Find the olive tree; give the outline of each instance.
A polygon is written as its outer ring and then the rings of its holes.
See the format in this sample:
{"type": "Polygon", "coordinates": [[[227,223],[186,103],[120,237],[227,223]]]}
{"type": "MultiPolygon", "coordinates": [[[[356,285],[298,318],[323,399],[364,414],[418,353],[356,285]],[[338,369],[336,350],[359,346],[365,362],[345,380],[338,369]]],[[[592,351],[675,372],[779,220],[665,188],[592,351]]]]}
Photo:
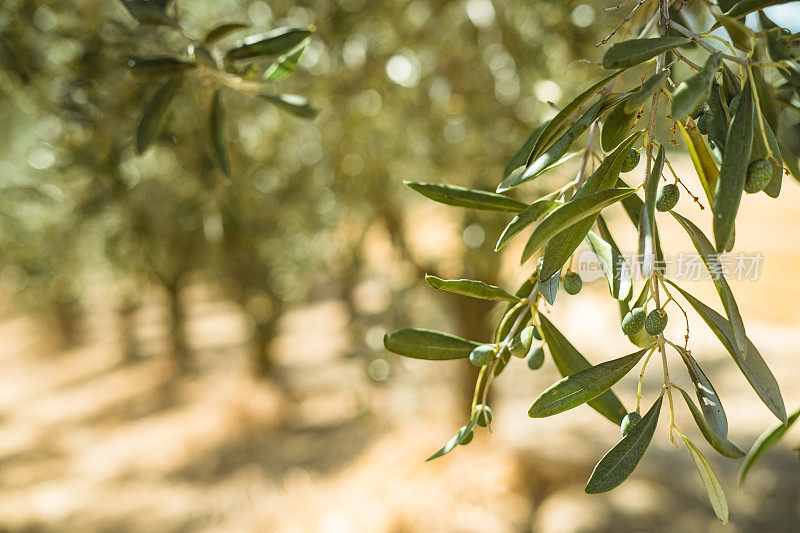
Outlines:
{"type": "Polygon", "coordinates": [[[492,426],[492,413],[486,401],[491,386],[514,357],[524,358],[532,371],[542,367],[545,346],[563,378],[544,390],[531,404],[527,414],[533,418],[548,417],[586,403],[621,429],[623,437],[598,463],[585,486],[586,493],[606,492],[618,486],[633,472],[650,443],[658,425],[662,402],[669,406],[668,431],[671,441],[682,440],[698,471],[716,516],[727,523],[729,510],[722,487],[706,457],[675,422],[675,411],[683,401],[710,447],[725,458],[743,459],[740,482],[756,459],[800,416],[800,410],[788,417],[777,381],[749,337],[733,294],[724,276],[720,254],[734,248],[736,214],[748,195],[763,194],[777,199],[785,174],[800,180],[796,155],[787,148],[791,140],[781,128],[781,120],[796,120],[800,90],[797,38],[760,10],[784,2],[751,0],[708,2],[644,0],[634,4],[626,1],[606,11],[629,10],[609,36],[598,45],[615,42],[606,48],[598,67],[606,72],[531,133],[505,168],[494,191],[417,181],[405,182],[413,190],[441,204],[513,215],[496,241],[496,252],[524,233],[530,233],[520,261],[529,276],[516,291],[476,280],[425,276],[430,287],[474,298],[501,302],[506,306],[490,338],[473,340],[426,329],[404,329],[385,335],[385,348],[403,356],[432,360],[462,360],[480,369],[466,423],[431,459],[437,458],[471,441],[478,428],[492,426]],[[581,292],[582,280],[573,267],[574,254],[583,241],[596,254],[608,282],[610,297],[618,302],[622,331],[637,348],[631,353],[592,366],[544,313],[548,306],[555,306],[560,289],[571,295],[581,292]],[[683,338],[670,338],[664,331],[669,319],[683,321],[690,311],[698,314],[724,347],[755,392],[779,421],[747,454],[728,440],[728,421],[713,384],[692,353],[688,323],[683,338]],[[670,218],[682,227],[715,286],[722,314],[680,286],[680,279],[668,275],[657,227],[670,218]],[[581,162],[576,177],[531,201],[515,194],[572,157],[581,162]],[[636,258],[626,258],[602,210],[620,203],[638,234],[636,258]],[[665,147],[672,145],[689,154],[702,190],[695,191],[675,173],[665,147]],[[710,208],[714,220],[709,232],[674,209],[680,194],[688,194],[698,206],[710,208]],[[633,370],[640,374],[634,409],[626,409],[611,387],[633,370]],[[642,380],[646,365],[660,361],[664,380],[656,390],[647,390],[642,380]],[[670,379],[676,364],[685,368],[694,390],[683,390],[670,379]],[[757,25],[745,25],[746,15],[757,13],[757,25]]]}

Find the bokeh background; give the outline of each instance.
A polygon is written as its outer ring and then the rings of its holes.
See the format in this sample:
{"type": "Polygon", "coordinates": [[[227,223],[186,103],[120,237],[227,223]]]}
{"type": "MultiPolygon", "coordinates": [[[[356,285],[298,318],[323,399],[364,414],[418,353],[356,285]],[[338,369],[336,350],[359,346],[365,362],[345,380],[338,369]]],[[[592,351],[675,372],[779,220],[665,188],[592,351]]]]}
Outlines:
{"type": "MultiPolygon", "coordinates": [[[[486,340],[500,310],[490,304],[432,291],[423,281],[424,273],[486,280],[513,288],[528,274],[518,266],[519,242],[502,255],[489,252],[509,217],[435,205],[402,186],[403,178],[494,189],[507,161],[536,125],[601,74],[595,65],[602,51],[594,46],[620,19],[593,2],[509,0],[386,0],[245,1],[179,0],[178,8],[188,36],[197,37],[221,22],[247,21],[256,32],[283,25],[317,27],[297,72],[281,83],[281,90],[307,95],[322,112],[308,123],[234,91],[225,94],[233,175],[228,179],[214,167],[205,117],[211,90],[199,80],[186,79],[158,145],[137,157],[132,134],[153,86],[129,78],[124,65],[132,56],[186,55],[186,40],[171,29],[138,26],[119,2],[6,0],[0,6],[0,391],[0,531],[121,531],[430,532],[721,531],[685,450],[671,446],[663,426],[636,473],[614,493],[589,497],[581,490],[596,460],[619,439],[619,430],[584,406],[545,421],[526,417],[528,402],[558,377],[551,360],[536,374],[515,362],[492,387],[493,433],[481,432],[470,445],[430,464],[424,461],[466,421],[475,373],[467,362],[429,363],[398,358],[382,349],[385,331],[414,325],[486,340]]],[[[800,340],[797,227],[800,186],[788,177],[778,202],[761,195],[745,199],[737,226],[737,247],[764,255],[759,280],[732,283],[751,336],[773,368],[791,411],[800,405],[797,350],[800,340]]],[[[792,433],[753,469],[746,487],[736,489],[737,462],[707,453],[727,490],[732,512],[726,531],[796,531],[800,520],[799,435],[792,433]]],[[[630,351],[618,327],[617,307],[599,280],[574,297],[563,295],[549,316],[590,360],[599,361],[630,351]]],[[[714,337],[692,317],[692,350],[719,390],[731,422],[731,439],[745,449],[773,420],[714,337]]],[[[518,193],[527,201],[576,172],[572,163],[518,193]]],[[[664,221],[664,249],[692,251],[678,228],[664,221]]],[[[770,12],[775,21],[798,30],[798,3],[770,12]]],[[[700,191],[689,162],[676,153],[672,162],[687,184],[700,191]]],[[[683,199],[678,209],[710,228],[707,212],[683,199]]],[[[615,389],[627,405],[635,401],[635,380],[628,377],[615,389]]],[[[710,282],[686,283],[709,303],[716,302],[710,282]]],[[[658,391],[661,370],[653,366],[646,376],[646,395],[658,391]]],[[[634,247],[633,227],[620,223],[620,242],[634,247]]],[[[679,411],[679,425],[700,444],[687,413],[679,411]]],[[[608,220],[625,222],[612,208],[608,220]]],[[[222,41],[231,46],[245,31],[222,41]]]]}

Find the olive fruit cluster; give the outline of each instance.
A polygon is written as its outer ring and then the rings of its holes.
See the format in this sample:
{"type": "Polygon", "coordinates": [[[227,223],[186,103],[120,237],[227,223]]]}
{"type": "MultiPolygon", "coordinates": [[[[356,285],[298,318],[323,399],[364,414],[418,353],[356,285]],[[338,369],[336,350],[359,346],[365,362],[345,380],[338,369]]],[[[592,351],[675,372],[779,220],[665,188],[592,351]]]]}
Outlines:
{"type": "Polygon", "coordinates": [[[631,336],[639,332],[643,327],[650,336],[655,336],[664,331],[668,321],[668,317],[666,312],[662,309],[658,308],[653,310],[647,315],[644,307],[638,307],[631,310],[623,317],[622,324],[622,330],[626,335],[631,336]]]}

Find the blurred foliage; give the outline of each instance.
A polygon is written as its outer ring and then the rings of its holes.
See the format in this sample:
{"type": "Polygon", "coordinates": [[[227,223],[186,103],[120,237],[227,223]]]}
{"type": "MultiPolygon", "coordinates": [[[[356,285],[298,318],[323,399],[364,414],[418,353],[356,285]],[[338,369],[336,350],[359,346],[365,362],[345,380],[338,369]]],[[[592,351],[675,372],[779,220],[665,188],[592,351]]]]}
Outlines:
{"type": "MultiPolygon", "coordinates": [[[[256,368],[268,372],[268,347],[281,314],[292,304],[322,297],[342,297],[352,315],[353,351],[365,354],[373,344],[364,339],[370,326],[389,327],[405,319],[411,305],[404,297],[423,271],[496,279],[500,264],[485,236],[497,233],[497,218],[457,212],[465,240],[458,257],[420,257],[410,244],[408,216],[418,200],[400,185],[403,178],[485,187],[495,182],[507,160],[542,116],[555,113],[546,101],[560,101],[592,75],[577,58],[597,56],[591,44],[602,29],[594,23],[595,8],[581,2],[472,0],[456,3],[425,1],[368,2],[361,0],[298,2],[179,1],[166,12],[180,20],[184,34],[196,41],[221,22],[249,24],[217,41],[220,51],[232,48],[242,36],[281,27],[316,27],[295,74],[275,83],[281,92],[304,94],[322,111],[315,121],[303,122],[262,101],[234,91],[222,91],[231,177],[216,169],[207,119],[214,86],[194,72],[187,72],[158,141],[139,157],[133,145],[137,123],[157,84],[132,80],[125,68],[131,58],[168,56],[190,59],[189,40],[173,27],[136,23],[122,2],[8,0],[0,8],[0,113],[6,125],[0,133],[2,190],[1,287],[30,309],[53,310],[51,302],[79,303],[91,290],[113,286],[121,302],[140,297],[146,287],[161,286],[179,304],[181,288],[194,280],[221,288],[223,296],[239,303],[254,325],[256,368]],[[367,251],[370,231],[384,232],[402,254],[386,268],[377,269],[367,251]]],[[[487,307],[458,306],[456,320],[460,329],[484,328],[487,307]]],[[[249,64],[238,72],[247,78],[249,64]]]]}

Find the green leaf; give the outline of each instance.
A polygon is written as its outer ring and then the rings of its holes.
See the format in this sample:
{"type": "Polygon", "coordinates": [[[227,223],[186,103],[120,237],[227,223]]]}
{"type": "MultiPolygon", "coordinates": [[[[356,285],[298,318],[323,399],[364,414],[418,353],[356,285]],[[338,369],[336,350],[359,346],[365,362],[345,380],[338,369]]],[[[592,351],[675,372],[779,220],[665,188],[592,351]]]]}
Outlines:
{"type": "Polygon", "coordinates": [[[530,135],[523,144],[512,157],[504,169],[501,181],[504,181],[512,172],[517,171],[521,172],[526,166],[535,144],[538,138],[548,124],[549,120],[539,125],[530,135]]]}
{"type": "Polygon", "coordinates": [[[719,68],[721,63],[721,52],[715,52],[709,56],[702,68],[702,70],[680,83],[674,92],[671,105],[671,111],[672,119],[680,122],[684,120],[686,116],[694,110],[701,104],[708,100],[711,93],[711,85],[716,72],[719,68]]]}
{"type": "Polygon", "coordinates": [[[669,74],[669,70],[665,70],[652,76],[642,84],[641,88],[631,93],[621,104],[624,108],[626,112],[637,112],[647,100],[655,93],[661,90],[669,74]]]}
{"type": "Polygon", "coordinates": [[[742,22],[733,17],[721,14],[713,10],[712,13],[717,20],[727,31],[734,46],[740,50],[747,52],[752,51],[753,47],[754,33],[742,22]]]}
{"type": "Polygon", "coordinates": [[[686,144],[692,162],[707,198],[710,206],[713,200],[713,193],[715,189],[719,171],[700,134],[696,127],[692,125],[688,130],[682,123],[678,122],[678,127],[686,144]]]}
{"type": "Polygon", "coordinates": [[[218,41],[232,33],[249,27],[249,25],[244,23],[225,23],[220,25],[219,25],[210,30],[202,41],[202,45],[210,45],[218,41]]]}
{"type": "MultiPolygon", "coordinates": [[[[525,312],[525,317],[521,320],[520,327],[524,327],[532,319],[531,307],[517,302],[510,302],[506,307],[503,313],[503,318],[496,329],[494,337],[496,343],[502,342],[507,336],[520,313],[525,312]]],[[[535,274],[525,280],[514,294],[520,300],[530,296],[536,281],[535,274]]]]}
{"type": "Polygon", "coordinates": [[[761,355],[751,341],[747,338],[747,349],[743,356],[737,348],[730,324],[725,318],[671,281],[665,280],[672,286],[677,289],[709,327],[733,358],[742,373],[764,403],[780,421],[786,421],[786,413],[783,399],[777,381],[761,355]]]}
{"type": "Polygon", "coordinates": [[[721,253],[725,248],[731,237],[735,220],[743,191],[752,144],[753,118],[753,101],[749,83],[747,83],[741,95],[737,109],[727,133],[725,144],[725,150],[716,187],[712,209],[714,217],[713,222],[716,250],[721,253]]]}
{"type": "Polygon", "coordinates": [[[800,166],[798,166],[798,158],[790,151],[781,144],[779,142],[779,150],[781,154],[784,164],[790,174],[796,181],[800,182],[800,166]]]}
{"type": "Polygon", "coordinates": [[[623,69],[609,75],[579,95],[552,118],[546,125],[536,139],[533,149],[528,160],[535,160],[544,150],[550,146],[551,140],[567,128],[567,123],[572,115],[590,98],[596,94],[623,72],[623,69]]]}
{"type": "Polygon", "coordinates": [[[418,359],[437,360],[447,360],[467,358],[473,349],[481,344],[452,335],[432,330],[417,328],[419,329],[402,329],[385,335],[384,344],[386,349],[396,354],[418,359]]]}
{"type": "Polygon", "coordinates": [[[678,388],[682,395],[690,411],[695,422],[706,440],[717,452],[726,457],[735,459],[743,457],[746,454],[726,438],[720,435],[713,429],[704,415],[696,406],[687,392],[682,389],[678,388]]]}
{"type": "Polygon", "coordinates": [[[559,206],[550,211],[536,228],[527,243],[522,256],[522,264],[526,261],[542,246],[560,232],[568,228],[577,222],[583,220],[609,206],[634,193],[635,189],[608,189],[579,198],[574,198],[569,202],[559,206]]]}
{"type": "Polygon", "coordinates": [[[733,98],[741,92],[741,86],[738,78],[727,65],[723,62],[723,77],[722,89],[726,103],[730,104],[733,98]]]}
{"type": "Polygon", "coordinates": [[[196,68],[196,63],[172,57],[156,57],[154,58],[134,58],[128,61],[127,70],[132,77],[143,80],[155,79],[160,77],[177,75],[189,70],[196,68]]]}
{"type": "Polygon", "coordinates": [[[142,154],[159,135],[165,124],[170,105],[177,94],[181,84],[181,78],[177,77],[168,80],[160,86],[150,101],[146,104],[136,132],[136,150],[137,154],[142,154]]]}
{"type": "MultiPolygon", "coordinates": [[[[571,375],[591,367],[592,366],[549,320],[543,314],[539,314],[542,336],[557,367],[562,376],[571,375]]],[[[628,412],[612,390],[608,390],[586,403],[592,408],[618,426],[628,412]]]]}
{"type": "Polygon", "coordinates": [[[794,87],[796,92],[800,95],[800,65],[794,60],[795,56],[789,51],[791,44],[789,40],[790,34],[784,34],[784,30],[773,23],[763,12],[759,12],[759,19],[762,27],[766,34],[767,48],[770,58],[775,62],[784,61],[784,68],[777,68],[778,72],[794,87]]]}
{"type": "MultiPolygon", "coordinates": [[[[570,227],[561,231],[550,240],[544,253],[540,276],[540,280],[546,281],[557,271],[562,267],[584,239],[596,219],[596,214],[587,217],[570,227]]],[[[618,146],[616,150],[607,156],[595,171],[576,192],[571,202],[612,187],[616,184],[623,162],[633,144],[639,138],[640,133],[636,132],[618,146]]]]}
{"type": "Polygon", "coordinates": [[[520,299],[501,288],[493,285],[487,284],[481,281],[465,279],[446,280],[430,275],[425,275],[425,281],[433,288],[475,298],[487,300],[500,300],[519,301],[520,299]]]}
{"type": "Polygon", "coordinates": [[[758,459],[771,447],[779,441],[800,416],[800,410],[796,410],[786,421],[786,423],[777,423],[769,428],[759,436],[747,454],[740,469],[738,476],[738,486],[742,486],[749,471],[758,459]]]}
{"type": "MultiPolygon", "coordinates": [[[[763,116],[771,127],[773,131],[778,131],[781,111],[775,97],[775,92],[772,84],[765,79],[762,71],[763,67],[751,67],[752,78],[756,88],[756,93],[763,116]]],[[[753,53],[753,60],[757,61],[761,61],[765,59],[761,47],[756,47],[753,53]]]]}
{"type": "MultiPolygon", "coordinates": [[[[754,122],[753,136],[750,163],[758,159],[765,159],[769,160],[772,166],[772,173],[770,181],[764,191],[768,195],[773,198],[777,198],[780,193],[782,183],[783,171],[783,162],[777,140],[768,122],[764,120],[763,124],[768,144],[765,144],[761,128],[761,122],[756,118],[754,122]],[[771,151],[775,161],[769,158],[769,151],[771,151]]],[[[758,110],[755,110],[756,117],[758,117],[758,110]]]]}
{"type": "Polygon", "coordinates": [[[567,376],[563,378],[541,393],[532,404],[528,411],[528,416],[534,418],[541,418],[551,416],[573,408],[595,398],[609,389],[624,376],[630,372],[648,350],[644,349],[629,355],[608,361],[567,376]]]}
{"type": "Polygon", "coordinates": [[[789,3],[794,0],[741,0],[732,6],[725,14],[730,17],[739,17],[771,6],[789,3]]]}
{"type": "Polygon", "coordinates": [[[658,37],[656,38],[634,39],[615,44],[608,49],[604,55],[602,61],[602,66],[607,69],[620,68],[628,68],[637,65],[655,57],[662,53],[669,51],[689,43],[691,39],[683,37],[658,37]]]}
{"type": "Polygon", "coordinates": [[[426,462],[436,459],[448,453],[457,447],[468,433],[473,430],[474,426],[476,425],[479,414],[477,411],[473,415],[470,421],[467,425],[461,427],[457,433],[439,450],[426,460],[426,462]]]}
{"type": "Polygon", "coordinates": [[[655,238],[656,229],[655,210],[656,197],[664,166],[665,158],[665,145],[661,144],[650,173],[645,181],[645,200],[644,209],[641,211],[638,230],[639,236],[639,255],[642,259],[640,266],[642,274],[645,278],[649,278],[654,270],[656,261],[655,238]]]}
{"type": "Polygon", "coordinates": [[[223,108],[221,100],[221,90],[217,89],[213,94],[210,111],[209,128],[211,136],[211,140],[219,167],[225,175],[230,176],[230,167],[228,153],[226,144],[227,136],[227,132],[223,108]]]}
{"type": "Polygon", "coordinates": [[[712,84],[711,95],[708,101],[709,108],[707,112],[708,136],[709,143],[718,160],[721,160],[725,149],[725,144],[728,131],[728,119],[721,100],[719,85],[714,81],[712,84]]]}
{"type": "Polygon", "coordinates": [[[293,94],[273,94],[263,91],[258,91],[257,96],[272,103],[281,109],[297,117],[307,119],[314,119],[320,111],[311,106],[306,98],[302,96],[293,94]]]}
{"type": "Polygon", "coordinates": [[[690,221],[673,211],[672,214],[684,229],[690,238],[695,248],[700,255],[710,275],[725,310],[728,320],[732,326],[732,332],[736,341],[735,345],[741,354],[746,353],[746,333],[744,323],[731,289],[723,275],[723,270],[719,258],[710,242],[698,227],[690,221]]]}
{"type": "Polygon", "coordinates": [[[689,353],[681,352],[682,359],[687,368],[688,373],[694,387],[697,398],[705,418],[716,434],[722,437],[727,437],[728,431],[728,424],[724,409],[718,396],[712,384],[694,358],[689,353]]]}
{"type": "Polygon", "coordinates": [[[710,502],[715,513],[719,520],[726,524],[728,521],[729,514],[727,501],[722,487],[709,462],[689,439],[683,435],[678,433],[685,444],[701,478],[702,483],[707,493],[710,502]]]}
{"type": "Polygon", "coordinates": [[[635,469],[649,445],[656,429],[663,398],[663,391],[658,399],[639,422],[632,426],[629,431],[596,465],[585,488],[585,493],[592,494],[606,492],[615,488],[625,481],[635,469]]]}
{"type": "MultiPolygon", "coordinates": [[[[587,235],[586,239],[590,247],[597,257],[608,283],[612,297],[618,300],[626,300],[630,295],[632,288],[631,273],[625,260],[615,243],[607,241],[590,231],[587,235]]],[[[598,222],[605,226],[602,218],[598,218],[598,222]]]]}
{"type": "Polygon", "coordinates": [[[235,60],[248,59],[256,57],[277,57],[292,50],[312,34],[313,29],[283,27],[264,34],[251,36],[245,39],[234,48],[225,53],[225,60],[235,60]]]}
{"type": "Polygon", "coordinates": [[[271,81],[278,81],[285,78],[296,70],[299,60],[306,48],[306,46],[304,45],[299,47],[295,50],[284,55],[277,59],[264,73],[264,79],[271,81]]]}
{"type": "Polygon", "coordinates": [[[608,153],[618,146],[631,132],[639,110],[650,96],[661,89],[669,71],[664,71],[652,76],[642,84],[641,88],[622,98],[614,107],[603,123],[601,134],[601,146],[604,152],[608,153]]]}
{"type": "Polygon", "coordinates": [[[495,247],[495,251],[499,251],[502,248],[514,237],[531,224],[556,207],[562,205],[562,202],[544,198],[534,202],[521,211],[511,220],[502,233],[495,247]]]}
{"type": "Polygon", "coordinates": [[[404,181],[404,184],[421,194],[434,201],[448,205],[488,211],[507,212],[517,213],[526,208],[526,204],[509,197],[490,192],[468,189],[460,186],[404,181]]]}
{"type": "Polygon", "coordinates": [[[174,18],[166,14],[164,7],[155,1],[149,0],[121,0],[123,4],[128,11],[139,23],[144,24],[162,25],[179,28],[179,22],[174,18]]]}
{"type": "Polygon", "coordinates": [[[560,163],[570,146],[591,124],[596,119],[606,97],[603,97],[586,111],[583,116],[570,127],[567,131],[536,159],[528,162],[528,166],[521,171],[514,170],[497,188],[496,192],[500,193],[516,187],[539,176],[560,163]]]}

